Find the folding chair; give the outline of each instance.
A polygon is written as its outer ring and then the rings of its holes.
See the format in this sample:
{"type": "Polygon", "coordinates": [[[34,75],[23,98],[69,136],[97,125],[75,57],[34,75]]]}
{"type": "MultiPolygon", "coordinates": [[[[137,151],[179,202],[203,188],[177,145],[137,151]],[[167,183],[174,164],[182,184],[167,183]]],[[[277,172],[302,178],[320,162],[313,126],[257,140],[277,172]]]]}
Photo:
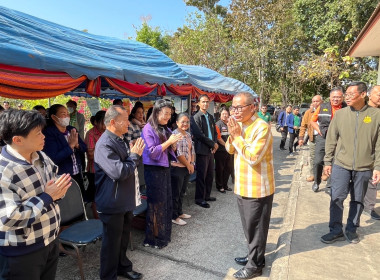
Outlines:
{"type": "Polygon", "coordinates": [[[83,248],[90,243],[94,243],[102,237],[102,230],[103,230],[101,221],[96,219],[88,219],[86,213],[80,188],[77,182],[72,178],[72,185],[68,190],[64,198],[57,203],[60,207],[61,219],[61,226],[69,226],[62,230],[59,236],[59,240],[62,245],[72,247],[75,251],[65,249],[64,246],[60,246],[62,252],[77,257],[78,266],[80,271],[81,279],[85,279],[83,269],[83,262],[78,248],[83,248]]]}

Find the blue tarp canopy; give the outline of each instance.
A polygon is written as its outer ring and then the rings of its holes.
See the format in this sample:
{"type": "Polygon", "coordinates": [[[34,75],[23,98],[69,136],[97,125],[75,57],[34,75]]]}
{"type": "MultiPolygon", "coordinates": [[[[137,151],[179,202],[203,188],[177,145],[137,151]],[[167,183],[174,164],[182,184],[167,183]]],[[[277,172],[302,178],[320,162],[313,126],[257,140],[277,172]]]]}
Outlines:
{"type": "MultiPolygon", "coordinates": [[[[257,96],[251,88],[239,81],[225,77],[217,72],[205,67],[177,64],[164,54],[156,49],[140,42],[95,35],[65,27],[42,19],[0,6],[0,64],[50,71],[65,72],[75,79],[85,75],[90,80],[102,77],[142,84],[148,83],[153,84],[179,85],[190,84],[204,91],[214,93],[235,94],[242,91],[250,92],[257,96]]],[[[81,86],[82,88],[87,84],[83,82],[81,86]]],[[[10,88],[14,85],[6,85],[10,88]]]]}
{"type": "Polygon", "coordinates": [[[147,82],[152,84],[157,83],[162,83],[178,85],[190,83],[187,75],[166,55],[154,48],[140,42],[95,35],[69,28],[16,11],[0,6],[0,63],[10,65],[50,71],[60,71],[68,73],[71,77],[76,78],[85,75],[91,80],[101,76],[143,84],[147,82]]]}
{"type": "Polygon", "coordinates": [[[215,71],[205,67],[200,66],[190,65],[178,64],[181,69],[189,76],[193,85],[199,88],[210,92],[214,92],[231,94],[235,94],[239,92],[249,92],[256,96],[257,95],[250,87],[243,83],[237,80],[232,78],[226,77],[215,71]]]}

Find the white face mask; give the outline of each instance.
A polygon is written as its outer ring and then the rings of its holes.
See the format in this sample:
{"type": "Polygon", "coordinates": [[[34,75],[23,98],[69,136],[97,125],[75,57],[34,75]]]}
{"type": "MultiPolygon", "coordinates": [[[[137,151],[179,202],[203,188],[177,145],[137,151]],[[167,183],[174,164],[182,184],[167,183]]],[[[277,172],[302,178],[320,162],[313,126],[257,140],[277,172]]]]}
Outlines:
{"type": "Polygon", "coordinates": [[[67,107],[67,109],[70,114],[74,112],[74,109],[71,107],[67,107]]]}
{"type": "Polygon", "coordinates": [[[64,117],[66,118],[57,118],[58,120],[59,125],[63,126],[64,127],[68,126],[70,123],[70,118],[68,117],[64,117]]]}

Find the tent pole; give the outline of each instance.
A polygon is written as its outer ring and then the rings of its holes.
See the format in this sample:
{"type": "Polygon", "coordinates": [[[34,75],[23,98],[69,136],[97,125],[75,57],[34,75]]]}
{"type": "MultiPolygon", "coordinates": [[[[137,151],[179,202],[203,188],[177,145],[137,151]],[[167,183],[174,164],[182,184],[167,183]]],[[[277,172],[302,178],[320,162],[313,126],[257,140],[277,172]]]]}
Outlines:
{"type": "Polygon", "coordinates": [[[48,106],[50,109],[51,105],[51,98],[48,98],[48,106]]]}
{"type": "Polygon", "coordinates": [[[188,102],[187,106],[188,104],[187,112],[190,117],[191,115],[191,94],[189,94],[187,98],[187,104],[188,102]]]}

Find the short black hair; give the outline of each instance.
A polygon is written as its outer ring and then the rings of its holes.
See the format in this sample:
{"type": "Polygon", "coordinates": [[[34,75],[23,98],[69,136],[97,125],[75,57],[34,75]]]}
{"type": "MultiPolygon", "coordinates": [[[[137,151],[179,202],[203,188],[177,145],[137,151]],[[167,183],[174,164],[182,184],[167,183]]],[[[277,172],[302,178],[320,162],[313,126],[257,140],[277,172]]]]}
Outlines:
{"type": "Polygon", "coordinates": [[[128,120],[129,118],[129,122],[130,121],[134,118],[138,108],[142,108],[144,112],[144,109],[143,104],[139,101],[137,101],[131,111],[128,120]]]}
{"type": "Polygon", "coordinates": [[[353,86],[357,86],[359,93],[363,92],[367,92],[367,86],[364,82],[358,81],[353,81],[355,82],[351,82],[348,86],[349,87],[353,86]]]}
{"type": "Polygon", "coordinates": [[[220,115],[223,111],[227,111],[228,114],[230,114],[229,109],[229,107],[228,109],[225,105],[223,108],[222,106],[219,110],[220,115]]]}
{"type": "Polygon", "coordinates": [[[123,103],[124,102],[120,99],[116,99],[113,101],[113,105],[122,105],[123,103]]]}
{"type": "Polygon", "coordinates": [[[40,113],[34,110],[21,110],[9,109],[0,114],[0,136],[7,144],[11,144],[13,136],[18,136],[27,137],[31,131],[37,127],[43,128],[46,125],[45,120],[40,113]]]}
{"type": "Polygon", "coordinates": [[[73,101],[75,100],[70,100],[68,101],[67,101],[66,105],[75,105],[73,106],[77,107],[77,102],[73,101]]]}
{"type": "Polygon", "coordinates": [[[42,109],[45,110],[46,110],[44,106],[40,105],[37,105],[33,107],[33,110],[37,110],[37,111],[42,109]]]}
{"type": "Polygon", "coordinates": [[[295,106],[294,105],[293,110],[297,110],[298,109],[299,111],[300,107],[299,106],[295,106]]]}
{"type": "Polygon", "coordinates": [[[50,126],[56,125],[55,124],[51,116],[53,115],[57,116],[56,115],[59,109],[63,107],[63,108],[67,108],[66,107],[60,104],[55,104],[51,106],[47,111],[47,118],[48,120],[47,125],[50,126]]]}
{"type": "Polygon", "coordinates": [[[337,87],[333,87],[330,91],[330,94],[335,91],[339,91],[343,93],[344,93],[344,88],[340,86],[335,86],[337,87]]]}
{"type": "Polygon", "coordinates": [[[104,120],[106,112],[107,111],[100,110],[102,111],[98,111],[95,115],[94,118],[94,122],[99,123],[103,122],[104,124],[104,120]]]}
{"type": "Polygon", "coordinates": [[[203,94],[199,96],[199,100],[200,102],[201,98],[205,97],[206,98],[210,101],[210,97],[208,95],[204,94],[203,94]]]}

